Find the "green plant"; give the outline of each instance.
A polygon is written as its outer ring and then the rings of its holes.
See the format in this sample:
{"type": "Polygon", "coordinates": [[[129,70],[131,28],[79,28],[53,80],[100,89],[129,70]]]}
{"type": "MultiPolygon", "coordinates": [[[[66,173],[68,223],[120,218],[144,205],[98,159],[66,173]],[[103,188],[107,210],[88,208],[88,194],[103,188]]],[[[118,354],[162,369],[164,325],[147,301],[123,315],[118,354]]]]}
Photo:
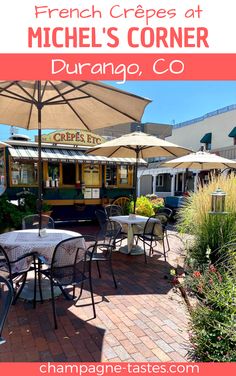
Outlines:
{"type": "Polygon", "coordinates": [[[23,189],[23,191],[18,193],[18,197],[19,207],[21,211],[29,213],[33,213],[32,214],[37,212],[37,208],[36,206],[37,202],[37,198],[36,195],[25,189],[23,189]]]}
{"type": "Polygon", "coordinates": [[[9,201],[6,195],[3,195],[0,199],[0,231],[2,232],[9,229],[21,229],[22,219],[26,214],[29,214],[27,212],[23,212],[20,207],[15,205],[10,202],[9,201]]]}
{"type": "Polygon", "coordinates": [[[164,199],[162,198],[157,198],[159,197],[152,199],[151,198],[151,202],[150,200],[152,206],[155,213],[157,213],[160,208],[164,207],[164,199]]]}
{"type": "MultiPolygon", "coordinates": [[[[208,249],[214,251],[235,238],[236,232],[236,180],[233,174],[226,177],[224,176],[212,176],[209,184],[199,188],[197,192],[192,194],[186,198],[184,207],[179,210],[178,219],[178,228],[181,233],[191,233],[194,237],[194,246],[189,250],[188,257],[194,260],[197,264],[201,265],[207,262],[206,252],[208,249]],[[211,207],[211,193],[215,191],[218,187],[222,188],[226,193],[226,207],[227,215],[213,215],[209,214],[211,207]]],[[[218,254],[211,252],[212,257],[211,262],[217,261],[218,254]]]]}
{"type": "Polygon", "coordinates": [[[231,362],[236,361],[236,292],[235,285],[236,283],[235,272],[223,269],[218,269],[211,265],[209,269],[203,274],[195,274],[195,280],[198,280],[194,288],[197,288],[197,292],[201,302],[197,306],[193,311],[191,315],[191,337],[192,349],[190,352],[191,357],[198,361],[231,362]]]}
{"type": "MultiPolygon", "coordinates": [[[[136,208],[135,212],[136,214],[145,216],[149,217],[154,215],[154,210],[150,201],[147,197],[143,196],[141,196],[137,198],[136,203],[136,208]]],[[[134,207],[134,203],[132,200],[130,203],[130,212],[133,213],[134,207]]]]}
{"type": "Polygon", "coordinates": [[[52,211],[52,205],[48,204],[44,202],[43,201],[42,208],[42,212],[47,212],[52,211]]]}

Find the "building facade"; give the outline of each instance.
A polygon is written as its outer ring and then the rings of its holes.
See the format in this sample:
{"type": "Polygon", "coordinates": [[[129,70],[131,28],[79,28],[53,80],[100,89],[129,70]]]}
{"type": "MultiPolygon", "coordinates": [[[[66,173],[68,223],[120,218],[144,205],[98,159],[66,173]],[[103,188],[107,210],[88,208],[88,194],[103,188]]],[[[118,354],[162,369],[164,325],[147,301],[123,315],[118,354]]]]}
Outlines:
{"type": "MultiPolygon", "coordinates": [[[[206,114],[200,117],[181,123],[173,125],[171,135],[166,137],[166,140],[196,151],[203,147],[204,149],[229,159],[236,160],[236,104],[228,106],[206,114]]],[[[185,191],[194,190],[196,186],[199,176],[207,182],[208,176],[207,171],[187,171],[184,169],[161,168],[160,166],[162,161],[158,160],[148,164],[148,168],[139,169],[138,192],[140,194],[154,193],[162,197],[178,195],[182,195],[185,191]]]]}

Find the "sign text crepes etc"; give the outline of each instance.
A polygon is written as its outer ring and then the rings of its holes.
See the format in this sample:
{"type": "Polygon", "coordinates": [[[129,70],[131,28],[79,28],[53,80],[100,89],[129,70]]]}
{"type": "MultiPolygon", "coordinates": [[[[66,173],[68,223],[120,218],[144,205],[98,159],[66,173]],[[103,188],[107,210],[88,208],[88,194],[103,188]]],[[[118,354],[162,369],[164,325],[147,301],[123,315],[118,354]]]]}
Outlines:
{"type": "Polygon", "coordinates": [[[57,144],[67,144],[83,146],[95,146],[102,143],[106,141],[103,137],[100,136],[90,132],[82,130],[61,130],[63,131],[58,131],[52,132],[46,135],[42,135],[42,142],[57,144]]]}

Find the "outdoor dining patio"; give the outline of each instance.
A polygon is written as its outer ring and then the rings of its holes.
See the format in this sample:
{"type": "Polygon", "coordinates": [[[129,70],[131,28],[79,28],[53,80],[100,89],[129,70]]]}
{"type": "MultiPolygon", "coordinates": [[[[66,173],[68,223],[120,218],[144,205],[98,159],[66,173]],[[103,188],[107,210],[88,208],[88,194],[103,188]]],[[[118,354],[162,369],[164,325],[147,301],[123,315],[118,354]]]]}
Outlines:
{"type": "MultiPolygon", "coordinates": [[[[19,299],[15,306],[11,307],[3,333],[7,343],[0,347],[0,361],[97,361],[187,361],[187,352],[189,347],[188,336],[188,315],[186,307],[180,295],[174,291],[170,279],[170,269],[181,262],[181,250],[174,231],[169,231],[171,247],[166,263],[162,254],[155,251],[153,257],[148,257],[148,263],[145,264],[143,255],[136,256],[126,255],[119,252],[113,252],[113,266],[118,286],[115,290],[109,268],[106,264],[101,265],[102,279],[98,278],[97,269],[93,267],[93,282],[95,302],[97,317],[93,320],[89,289],[84,291],[84,299],[79,301],[80,307],[75,307],[72,301],[65,300],[63,296],[56,297],[57,309],[58,329],[54,330],[51,302],[47,300],[42,303],[38,302],[35,310],[32,303],[19,299]]],[[[81,226],[77,228],[73,227],[63,229],[77,231],[83,234],[92,234],[98,231],[97,226],[81,226]]]]}

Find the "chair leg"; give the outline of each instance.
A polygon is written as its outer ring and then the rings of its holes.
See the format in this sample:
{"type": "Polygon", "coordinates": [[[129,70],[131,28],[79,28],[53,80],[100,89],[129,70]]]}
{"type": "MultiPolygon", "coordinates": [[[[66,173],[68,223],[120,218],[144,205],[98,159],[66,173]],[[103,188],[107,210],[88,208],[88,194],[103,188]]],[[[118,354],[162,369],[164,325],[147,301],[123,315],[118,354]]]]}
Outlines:
{"type": "Polygon", "coordinates": [[[12,305],[15,305],[17,300],[19,297],[25,284],[27,277],[27,271],[22,277],[22,283],[21,285],[17,291],[14,295],[15,295],[13,301],[12,305]]]}
{"type": "Polygon", "coordinates": [[[37,271],[35,259],[34,260],[34,291],[33,306],[34,310],[36,307],[36,295],[37,279],[37,271]]]}
{"type": "Polygon", "coordinates": [[[97,260],[96,262],[98,273],[100,279],[101,277],[101,275],[99,263],[97,260]]]}
{"type": "Polygon", "coordinates": [[[77,304],[77,301],[81,298],[83,290],[84,282],[83,280],[81,283],[79,296],[78,297],[76,301],[77,304]]]}
{"type": "Polygon", "coordinates": [[[54,288],[52,279],[50,278],[51,293],[52,307],[53,311],[54,325],[55,329],[57,329],[58,328],[56,314],[55,300],[54,295],[54,288]]]}
{"type": "Polygon", "coordinates": [[[163,251],[165,263],[167,261],[166,256],[165,244],[164,237],[163,238],[163,242],[162,240],[163,246],[163,251]]]}
{"type": "Polygon", "coordinates": [[[109,263],[111,271],[114,284],[114,285],[117,290],[117,285],[114,273],[111,259],[109,259],[109,263]]]}
{"type": "Polygon", "coordinates": [[[41,280],[42,276],[40,270],[41,268],[41,264],[39,260],[38,262],[38,286],[39,290],[40,298],[41,303],[43,303],[43,296],[42,289],[41,280]]]}
{"type": "Polygon", "coordinates": [[[168,238],[167,232],[166,230],[165,235],[168,249],[167,252],[171,251],[170,250],[170,246],[168,238]]]}
{"type": "Polygon", "coordinates": [[[93,308],[94,318],[96,318],[96,314],[95,305],[93,293],[92,279],[91,274],[91,264],[89,267],[89,283],[91,295],[92,304],[93,308]]]}
{"type": "Polygon", "coordinates": [[[145,242],[143,242],[144,249],[144,253],[145,263],[147,263],[147,258],[146,251],[145,242]]]}

